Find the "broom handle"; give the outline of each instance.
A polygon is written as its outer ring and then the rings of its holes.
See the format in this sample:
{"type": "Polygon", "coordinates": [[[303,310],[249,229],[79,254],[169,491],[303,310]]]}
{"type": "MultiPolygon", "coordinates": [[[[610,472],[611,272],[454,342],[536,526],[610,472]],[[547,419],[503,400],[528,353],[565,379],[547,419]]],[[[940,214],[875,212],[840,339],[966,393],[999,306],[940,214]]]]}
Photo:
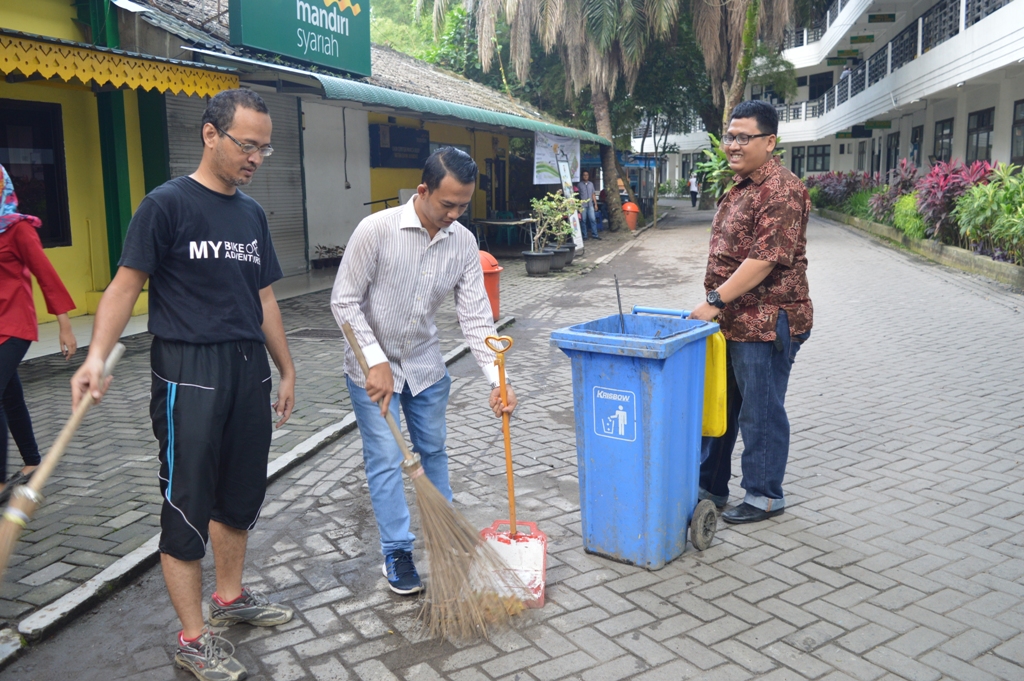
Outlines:
{"type": "MultiPolygon", "coordinates": [[[[353,351],[365,377],[369,376],[369,366],[355,336],[353,329],[349,323],[345,322],[342,326],[342,330],[349,344],[353,351]]],[[[385,416],[387,422],[396,442],[399,446],[406,462],[411,463],[415,461],[414,454],[410,451],[400,430],[389,410],[385,416]]]]}
{"type": "MultiPolygon", "coordinates": [[[[510,430],[510,415],[506,412],[502,412],[502,422],[505,451],[507,486],[509,502],[510,535],[515,536],[517,532],[511,439],[510,430]]],[[[507,384],[505,370],[505,358],[504,353],[513,346],[513,338],[506,336],[489,336],[484,340],[488,347],[497,354],[495,363],[498,368],[500,394],[503,406],[508,405],[507,384]]]]}
{"type": "MultiPolygon", "coordinates": [[[[91,389],[84,396],[68,421],[52,445],[27,484],[34,492],[39,493],[58,464],[73,436],[90,408],[95,403],[91,389]]],[[[108,355],[104,365],[102,380],[105,381],[111,374],[116,365],[125,352],[125,346],[118,342],[108,355]]]]}

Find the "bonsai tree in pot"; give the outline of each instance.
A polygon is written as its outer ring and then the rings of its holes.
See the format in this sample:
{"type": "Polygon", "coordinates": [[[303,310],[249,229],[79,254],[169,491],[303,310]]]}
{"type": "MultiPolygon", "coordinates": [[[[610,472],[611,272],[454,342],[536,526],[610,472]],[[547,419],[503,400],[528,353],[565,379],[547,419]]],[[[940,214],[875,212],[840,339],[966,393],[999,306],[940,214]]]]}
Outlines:
{"type": "Polygon", "coordinates": [[[556,244],[555,249],[548,249],[552,254],[547,269],[562,269],[572,249],[562,247],[566,240],[572,236],[573,232],[568,216],[579,211],[583,202],[574,198],[568,198],[559,192],[552,192],[541,198],[535,198],[531,200],[534,216],[537,222],[531,252],[524,251],[524,256],[527,260],[527,271],[530,272],[530,262],[541,260],[536,254],[543,251],[546,244],[550,241],[556,244]]]}

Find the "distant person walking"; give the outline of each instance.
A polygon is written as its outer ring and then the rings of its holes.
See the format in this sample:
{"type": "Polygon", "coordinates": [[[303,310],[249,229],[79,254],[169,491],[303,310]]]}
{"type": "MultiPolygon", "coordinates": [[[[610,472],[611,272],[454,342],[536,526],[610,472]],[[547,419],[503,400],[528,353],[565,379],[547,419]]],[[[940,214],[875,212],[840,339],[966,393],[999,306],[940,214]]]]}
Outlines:
{"type": "Polygon", "coordinates": [[[32,274],[36,277],[50,313],[56,315],[59,323],[59,345],[66,360],[75,354],[77,346],[67,312],[77,307],[44,252],[37,229],[42,225],[39,217],[18,213],[18,202],[12,181],[5,168],[0,166],[2,177],[2,197],[0,201],[0,394],[2,401],[0,412],[0,504],[8,499],[15,485],[28,481],[41,459],[17,370],[31,343],[38,340],[38,327],[32,290],[32,274]],[[24,465],[11,479],[7,480],[8,427],[20,451],[24,465]]]}
{"type": "Polygon", "coordinates": [[[696,172],[692,172],[688,182],[691,201],[691,206],[696,208],[699,194],[699,182],[697,178],[696,172]]]}
{"type": "Polygon", "coordinates": [[[589,171],[582,171],[582,181],[578,184],[579,192],[579,198],[585,202],[581,209],[583,220],[582,230],[584,238],[587,238],[589,232],[590,238],[601,240],[598,231],[596,216],[597,194],[594,186],[590,179],[589,171]]]}

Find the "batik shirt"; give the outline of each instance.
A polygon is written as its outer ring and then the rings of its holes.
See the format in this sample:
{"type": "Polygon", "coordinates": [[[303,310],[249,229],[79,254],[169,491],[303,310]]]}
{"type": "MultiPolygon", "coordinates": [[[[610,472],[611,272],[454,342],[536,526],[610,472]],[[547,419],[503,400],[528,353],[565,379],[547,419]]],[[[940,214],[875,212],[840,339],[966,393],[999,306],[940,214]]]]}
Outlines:
{"type": "Polygon", "coordinates": [[[795,336],[811,330],[813,313],[807,278],[806,228],[811,207],[809,196],[803,182],[772,158],[748,176],[735,182],[721,201],[713,223],[705,285],[707,291],[718,289],[748,258],[775,263],[775,267],[760,284],[725,307],[717,319],[727,340],[745,342],[774,342],[779,309],[786,310],[791,335],[795,336]]]}

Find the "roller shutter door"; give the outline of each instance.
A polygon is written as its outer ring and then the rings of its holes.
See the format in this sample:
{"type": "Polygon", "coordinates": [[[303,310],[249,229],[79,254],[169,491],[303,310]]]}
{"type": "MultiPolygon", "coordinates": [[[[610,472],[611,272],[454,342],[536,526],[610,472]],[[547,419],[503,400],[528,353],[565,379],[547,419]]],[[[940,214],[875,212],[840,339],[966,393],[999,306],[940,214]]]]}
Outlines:
{"type": "MultiPolygon", "coordinates": [[[[295,96],[261,93],[270,111],[273,122],[272,141],[275,153],[266,159],[254,176],[252,183],[241,190],[261,204],[266,213],[275,249],[285,277],[307,272],[307,253],[301,166],[299,109],[295,96]]],[[[172,178],[190,174],[198,167],[202,157],[201,121],[207,100],[196,96],[166,95],[170,169],[172,178]]]]}

